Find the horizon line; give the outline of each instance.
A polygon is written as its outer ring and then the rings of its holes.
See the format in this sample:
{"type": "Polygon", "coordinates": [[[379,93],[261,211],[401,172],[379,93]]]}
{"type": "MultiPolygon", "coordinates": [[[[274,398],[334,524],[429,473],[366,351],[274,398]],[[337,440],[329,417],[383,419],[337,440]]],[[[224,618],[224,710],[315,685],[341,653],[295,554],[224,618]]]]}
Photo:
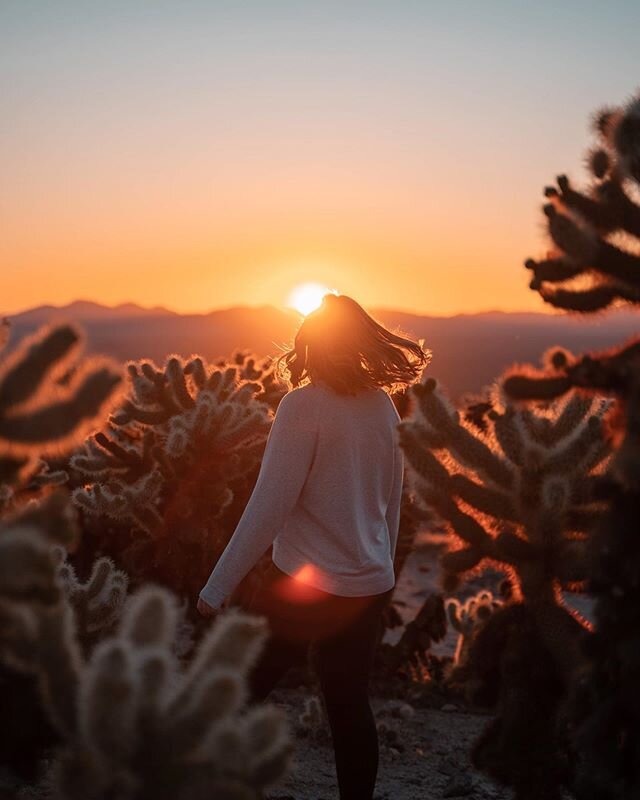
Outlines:
{"type": "MultiPolygon", "coordinates": [[[[0,312],[0,318],[10,318],[48,307],[55,310],[64,310],[70,306],[84,304],[94,305],[104,309],[113,310],[128,306],[133,306],[143,311],[163,313],[180,316],[206,316],[220,312],[238,310],[256,310],[264,308],[271,308],[296,314],[301,314],[296,309],[290,306],[271,303],[253,304],[244,303],[212,308],[202,311],[180,311],[161,304],[145,305],[132,300],[109,304],[86,298],[78,298],[63,304],[43,303],[18,310],[0,312]]],[[[455,317],[500,314],[508,314],[519,315],[523,314],[556,315],[557,310],[544,307],[539,310],[523,309],[513,309],[507,310],[495,308],[482,309],[475,311],[463,311],[441,314],[427,310],[423,311],[389,306],[372,305],[368,307],[370,313],[380,312],[406,314],[414,316],[432,317],[445,319],[455,317]]]]}

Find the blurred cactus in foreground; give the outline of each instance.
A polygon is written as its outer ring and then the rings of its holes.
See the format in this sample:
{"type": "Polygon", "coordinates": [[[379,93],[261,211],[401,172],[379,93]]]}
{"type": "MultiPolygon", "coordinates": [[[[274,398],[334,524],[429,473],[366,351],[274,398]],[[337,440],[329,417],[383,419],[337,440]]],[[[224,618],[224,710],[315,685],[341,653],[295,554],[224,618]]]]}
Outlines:
{"type": "Polygon", "coordinates": [[[557,187],[547,187],[545,193],[551,202],[544,207],[548,220],[548,230],[554,248],[543,261],[527,260],[526,265],[534,273],[530,287],[539,291],[544,300],[557,307],[582,312],[602,310],[617,301],[640,304],[640,255],[635,241],[640,238],[640,209],[633,187],[640,185],[640,95],[622,109],[607,109],[596,115],[595,126],[599,136],[598,146],[589,154],[588,162],[592,175],[591,187],[585,193],[575,189],[565,175],[558,176],[557,187]]]}
{"type": "MultiPolygon", "coordinates": [[[[591,538],[587,553],[589,591],[596,597],[594,634],[586,641],[587,665],[574,687],[574,723],[580,758],[576,792],[581,800],[629,800],[640,796],[640,710],[638,685],[640,642],[640,452],[640,339],[602,353],[587,354],[575,359],[558,350],[544,372],[521,367],[513,369],[504,389],[517,400],[535,400],[562,396],[576,387],[586,393],[616,396],[616,405],[608,419],[616,449],[606,474],[595,489],[602,500],[606,501],[609,509],[591,538]]],[[[584,312],[597,311],[613,304],[640,303],[640,207],[638,200],[640,185],[640,95],[623,107],[598,113],[595,124],[601,141],[589,158],[593,179],[590,193],[576,191],[565,176],[558,179],[558,187],[545,190],[552,203],[545,207],[550,237],[558,251],[544,262],[527,261],[535,276],[531,287],[556,306],[584,312]]]]}
{"type": "Polygon", "coordinates": [[[70,462],[72,473],[80,475],[86,483],[73,491],[74,502],[83,510],[89,530],[86,545],[99,535],[98,549],[122,563],[134,581],[154,579],[184,596],[195,597],[231,536],[253,487],[273,415],[266,403],[259,400],[265,389],[259,382],[242,379],[250,367],[250,359],[234,365],[210,367],[198,356],[185,361],[173,355],[161,370],[149,361],[128,364],[129,392],[123,404],[111,417],[106,429],[90,438],[70,462]]]}
{"type": "MultiPolygon", "coordinates": [[[[46,637],[36,645],[39,619],[33,608],[40,608],[46,617],[49,608],[60,605],[61,597],[49,551],[52,543],[72,549],[76,546],[79,532],[65,492],[50,490],[66,482],[67,474],[61,470],[50,470],[46,458],[63,455],[101,423],[106,412],[116,399],[115,389],[121,381],[120,370],[113,362],[100,358],[85,359],[78,364],[81,335],[74,326],[60,325],[43,329],[20,343],[0,364],[0,699],[5,719],[0,735],[0,761],[25,777],[33,775],[43,749],[56,741],[57,735],[43,707],[35,677],[16,668],[16,662],[38,648],[47,651],[46,637]]],[[[9,328],[5,322],[0,328],[0,349],[7,345],[9,328]]],[[[65,680],[64,663],[61,661],[60,680],[65,680]]]]}
{"type": "Polygon", "coordinates": [[[77,714],[53,775],[58,797],[68,800],[118,797],[124,792],[130,798],[144,798],[262,798],[264,789],[279,781],[286,772],[291,747],[281,713],[271,706],[261,706],[242,711],[246,695],[245,676],[261,648],[266,629],[262,620],[231,611],[218,620],[203,639],[191,663],[182,671],[169,649],[176,632],[177,609],[168,591],[147,586],[132,597],[115,637],[101,642],[77,677],[77,714]]]}
{"type": "MultiPolygon", "coordinates": [[[[605,512],[593,489],[610,453],[602,418],[608,403],[575,394],[544,407],[522,408],[505,399],[499,382],[485,406],[481,423],[457,412],[436,382],[429,378],[411,389],[417,400],[413,416],[400,424],[400,440],[411,468],[411,482],[422,501],[446,522],[454,546],[442,557],[446,588],[454,588],[459,576],[492,564],[503,570],[511,583],[512,601],[490,617],[490,635],[497,649],[491,660],[500,675],[500,691],[490,697],[499,707],[499,716],[475,756],[475,765],[516,788],[517,796],[559,797],[557,760],[561,754],[548,744],[555,739],[562,691],[537,724],[520,713],[519,703],[540,685],[528,682],[526,670],[510,674],[508,664],[520,658],[518,647],[526,647],[521,656],[524,667],[532,660],[549,665],[550,680],[564,687],[581,663],[580,643],[589,625],[563,603],[561,589],[581,589],[587,577],[586,542],[605,512]],[[529,795],[523,776],[538,762],[546,759],[545,782],[538,787],[539,795],[529,795]],[[525,641],[511,624],[515,613],[534,634],[525,641]],[[527,744],[516,751],[505,746],[502,756],[484,758],[489,751],[498,751],[509,740],[527,744]],[[504,663],[501,658],[507,651],[511,654],[504,663]]],[[[476,659],[469,657],[466,673],[473,695],[481,695],[487,675],[472,674],[476,659]]]]}
{"type": "MultiPolygon", "coordinates": [[[[0,762],[32,778],[44,749],[58,748],[48,780],[61,800],[123,797],[262,798],[264,789],[284,774],[290,748],[281,716],[270,706],[241,712],[245,699],[245,678],[266,636],[265,621],[239,614],[227,614],[203,637],[193,659],[183,667],[175,652],[184,649],[183,614],[167,590],[146,586],[125,603],[128,579],[108,558],[98,559],[86,581],[79,581],[74,568],[64,560],[65,548],[75,549],[78,537],[76,522],[64,495],[56,493],[13,504],[0,521],[0,693],[5,718],[0,739],[0,762]],[[105,638],[117,623],[115,635],[105,638]]],[[[0,380],[0,454],[3,464],[2,482],[16,493],[41,465],[37,459],[44,453],[64,452],[100,420],[119,378],[113,368],[89,366],[69,375],[70,358],[77,336],[72,329],[60,328],[33,338],[2,365],[0,380]],[[67,379],[58,386],[51,383],[63,363],[67,379]]],[[[243,429],[243,414],[235,407],[220,410],[235,423],[226,427],[227,443],[243,429]]]]}
{"type": "Polygon", "coordinates": [[[85,652],[88,652],[97,641],[111,631],[121,615],[126,601],[129,580],[126,573],[116,568],[115,564],[108,557],[100,557],[94,564],[89,578],[84,582],[80,581],[73,566],[66,559],[66,551],[61,546],[53,550],[58,566],[58,577],[64,588],[67,601],[74,610],[76,634],[85,652]]]}
{"type": "MultiPolygon", "coordinates": [[[[120,370],[112,361],[102,358],[86,358],[78,364],[77,359],[81,338],[79,330],[72,325],[60,325],[42,329],[24,340],[0,362],[0,485],[25,484],[32,477],[38,484],[60,484],[65,476],[53,473],[48,475],[40,457],[67,452],[101,422],[105,412],[114,399],[114,390],[121,380],[120,370]]],[[[0,350],[6,346],[9,333],[8,323],[4,320],[0,327],[0,350]]]]}
{"type": "MultiPolygon", "coordinates": [[[[111,798],[125,793],[129,798],[174,797],[262,798],[262,789],[278,781],[286,770],[290,748],[282,718],[274,708],[260,707],[240,713],[246,697],[245,677],[259,651],[267,631],[263,620],[238,613],[227,613],[204,636],[193,659],[183,669],[171,650],[178,632],[179,608],[165,589],[147,586],[130,598],[114,636],[102,640],[85,659],[78,642],[74,609],[60,579],[59,556],[36,528],[5,531],[0,538],[0,657],[4,663],[36,676],[46,711],[63,744],[48,779],[60,799],[111,798]]],[[[93,583],[101,573],[113,576],[111,571],[98,566],[93,583]]]]}

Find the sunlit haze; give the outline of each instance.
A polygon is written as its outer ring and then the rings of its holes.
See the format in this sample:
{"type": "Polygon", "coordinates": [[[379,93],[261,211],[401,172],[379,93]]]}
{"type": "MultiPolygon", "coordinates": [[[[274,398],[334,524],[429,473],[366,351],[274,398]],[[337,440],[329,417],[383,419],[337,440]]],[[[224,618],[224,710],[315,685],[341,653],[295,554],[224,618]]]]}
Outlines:
{"type": "Polygon", "coordinates": [[[489,0],[295,3],[115,0],[107,3],[6,0],[0,5],[0,88],[4,116],[0,128],[0,258],[3,280],[0,312],[12,312],[43,303],[63,304],[80,297],[111,305],[128,301],[187,312],[241,305],[288,305],[292,288],[311,281],[354,297],[365,306],[438,314],[489,310],[544,309],[538,294],[528,290],[523,260],[545,251],[541,220],[542,189],[561,171],[582,180],[590,114],[600,106],[624,101],[637,86],[640,4],[631,2],[489,0]]]}
{"type": "Polygon", "coordinates": [[[306,283],[294,288],[288,299],[288,305],[297,310],[302,314],[306,315],[317,309],[321,305],[323,297],[331,291],[328,287],[315,283],[306,283]]]}

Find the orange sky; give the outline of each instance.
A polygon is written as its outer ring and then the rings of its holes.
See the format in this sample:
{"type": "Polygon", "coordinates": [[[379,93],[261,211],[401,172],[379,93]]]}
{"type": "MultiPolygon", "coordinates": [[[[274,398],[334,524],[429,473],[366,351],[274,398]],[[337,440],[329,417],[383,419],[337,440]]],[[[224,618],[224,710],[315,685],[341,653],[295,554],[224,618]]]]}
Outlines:
{"type": "Polygon", "coordinates": [[[0,260],[3,277],[1,312],[11,312],[42,303],[62,304],[81,297],[109,304],[129,301],[193,312],[241,304],[284,303],[293,285],[313,280],[354,296],[365,305],[439,314],[497,309],[543,309],[540,299],[528,290],[523,258],[542,252],[541,187],[562,169],[580,177],[589,113],[603,103],[621,101],[635,86],[619,76],[634,75],[631,31],[637,31],[640,13],[626,4],[602,17],[597,4],[587,2],[578,21],[553,4],[461,3],[467,14],[445,10],[448,4],[374,3],[368,6],[331,3],[308,13],[285,3],[209,4],[188,0],[180,4],[89,4],[61,2],[54,13],[36,5],[8,2],[0,12],[0,86],[6,110],[0,132],[0,260]],[[601,59],[611,40],[610,58],[601,59]]]}

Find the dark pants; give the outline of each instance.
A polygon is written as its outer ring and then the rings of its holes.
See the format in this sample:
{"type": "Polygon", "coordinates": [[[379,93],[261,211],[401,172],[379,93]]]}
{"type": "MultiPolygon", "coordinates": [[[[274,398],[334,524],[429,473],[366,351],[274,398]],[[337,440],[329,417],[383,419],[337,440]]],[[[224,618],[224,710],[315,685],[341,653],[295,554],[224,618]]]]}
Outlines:
{"type": "Polygon", "coordinates": [[[378,741],[376,727],[368,696],[368,685],[375,649],[381,634],[381,614],[392,592],[364,597],[341,597],[318,590],[285,574],[272,564],[263,585],[250,596],[237,596],[234,601],[248,612],[267,616],[271,634],[256,666],[249,676],[251,700],[255,702],[264,699],[292,666],[306,664],[310,644],[330,726],[334,749],[340,800],[372,800],[378,767],[378,741]]]}

